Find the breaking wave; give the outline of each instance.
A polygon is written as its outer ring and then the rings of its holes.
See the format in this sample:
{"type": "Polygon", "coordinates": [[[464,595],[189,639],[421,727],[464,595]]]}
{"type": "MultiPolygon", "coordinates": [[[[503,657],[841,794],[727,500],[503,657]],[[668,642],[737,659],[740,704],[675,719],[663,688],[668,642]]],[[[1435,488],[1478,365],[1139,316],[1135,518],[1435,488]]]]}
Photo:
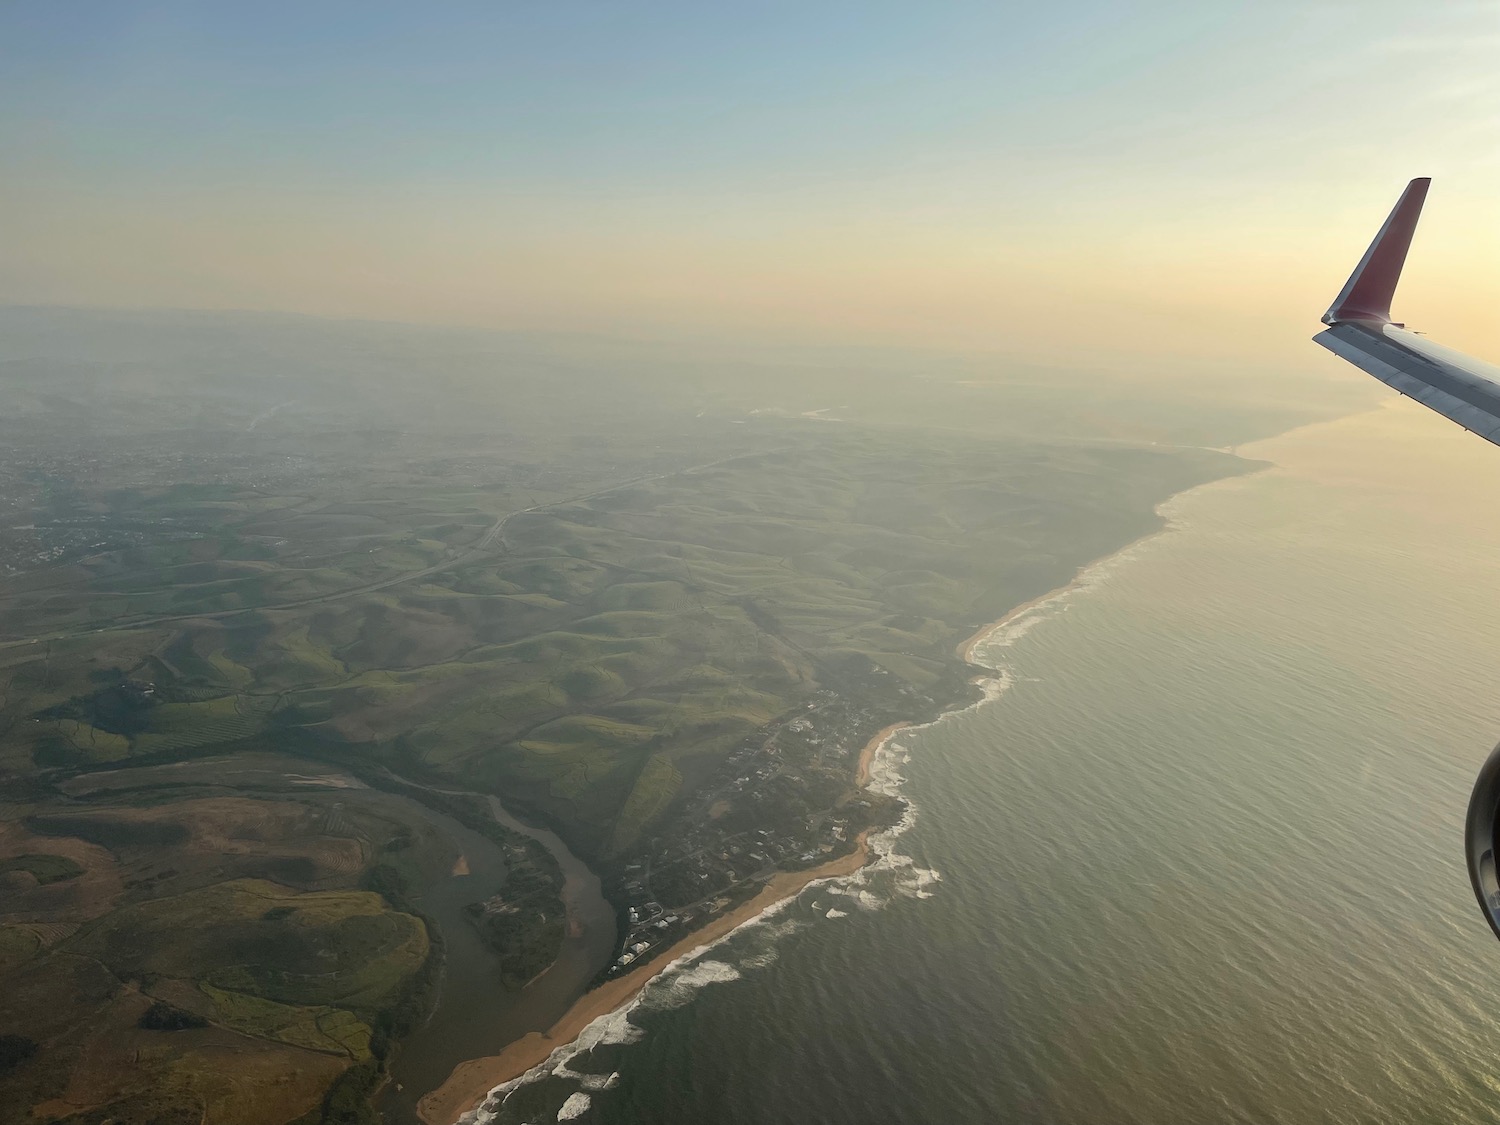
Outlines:
{"type": "Polygon", "coordinates": [[[740,970],[723,961],[706,960],[682,970],[658,977],[659,987],[649,986],[642,992],[639,1007],[647,1011],[662,1011],[680,1007],[691,1001],[697,991],[709,985],[727,983],[742,978],[740,970]]]}

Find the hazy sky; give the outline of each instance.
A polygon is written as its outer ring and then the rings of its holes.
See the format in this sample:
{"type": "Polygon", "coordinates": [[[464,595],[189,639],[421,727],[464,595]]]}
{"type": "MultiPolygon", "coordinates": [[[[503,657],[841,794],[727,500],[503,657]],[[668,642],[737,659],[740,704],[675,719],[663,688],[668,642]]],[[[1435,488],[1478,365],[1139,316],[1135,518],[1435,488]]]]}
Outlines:
{"type": "Polygon", "coordinates": [[[1332,364],[1305,339],[1407,178],[1437,177],[1397,313],[1452,344],[1500,357],[1500,4],[1409,0],[1136,3],[612,2],[493,0],[483,3],[152,3],[8,0],[0,15],[0,302],[279,309],[322,314],[655,336],[682,333],[988,349],[1120,365],[1332,364]]]}

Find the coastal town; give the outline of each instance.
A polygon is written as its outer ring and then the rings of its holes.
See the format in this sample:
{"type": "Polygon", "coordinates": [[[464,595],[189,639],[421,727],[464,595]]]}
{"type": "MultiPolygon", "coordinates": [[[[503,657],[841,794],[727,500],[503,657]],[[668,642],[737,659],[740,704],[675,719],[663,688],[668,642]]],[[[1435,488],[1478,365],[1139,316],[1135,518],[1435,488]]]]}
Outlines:
{"type": "Polygon", "coordinates": [[[880,668],[869,670],[869,691],[852,696],[821,688],[811,700],[764,728],[723,759],[720,769],[646,843],[645,849],[606,869],[604,891],[619,912],[620,940],[615,958],[598,979],[607,980],[631,971],[750,897],[780,871],[803,871],[852,853],[863,834],[897,822],[905,806],[899,799],[866,789],[868,758],[901,716],[937,712],[951,705],[884,682],[880,668]]]}

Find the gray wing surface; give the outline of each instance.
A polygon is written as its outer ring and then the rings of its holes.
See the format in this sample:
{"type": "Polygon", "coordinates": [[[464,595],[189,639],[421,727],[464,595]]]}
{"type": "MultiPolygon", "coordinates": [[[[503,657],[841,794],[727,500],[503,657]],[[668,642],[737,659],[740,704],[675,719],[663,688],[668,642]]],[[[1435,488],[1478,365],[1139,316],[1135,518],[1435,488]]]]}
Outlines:
{"type": "MultiPolygon", "coordinates": [[[[1411,181],[1387,220],[1323,320],[1327,329],[1314,337],[1316,342],[1397,390],[1500,446],[1500,369],[1433,342],[1391,320],[1390,305],[1430,181],[1424,178],[1411,181]]],[[[1500,782],[1500,751],[1498,747],[1482,767],[1471,797],[1465,823],[1465,851],[1472,888],[1492,931],[1500,937],[1500,782]]]]}
{"type": "Polygon", "coordinates": [[[1327,329],[1314,336],[1314,341],[1395,389],[1493,443],[1500,444],[1500,368],[1435,343],[1391,320],[1390,305],[1430,182],[1426,177],[1412,180],[1332,306],[1322,319],[1327,329]]]}

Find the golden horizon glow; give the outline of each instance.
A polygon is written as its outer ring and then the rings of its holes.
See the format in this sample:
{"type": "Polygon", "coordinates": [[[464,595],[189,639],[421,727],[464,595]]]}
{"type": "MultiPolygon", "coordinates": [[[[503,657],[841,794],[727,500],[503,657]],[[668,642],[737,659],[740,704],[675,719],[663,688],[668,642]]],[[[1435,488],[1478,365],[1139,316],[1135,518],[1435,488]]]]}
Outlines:
{"type": "MultiPolygon", "coordinates": [[[[1322,13],[1272,6],[1256,16],[1272,28],[1244,46],[1227,39],[1223,21],[1203,20],[1171,42],[1172,8],[1132,16],[1105,5],[1092,10],[1135,42],[1134,55],[1085,30],[1038,26],[1078,54],[1071,84],[1034,67],[1019,78],[910,70],[898,94],[878,96],[887,115],[908,106],[916,121],[872,126],[839,85],[812,90],[822,57],[786,80],[814,106],[763,104],[696,70],[673,92],[723,115],[729,143],[713,134],[714,116],[653,126],[654,101],[631,118],[632,136],[597,135],[588,118],[544,107],[514,150],[481,159],[442,132],[441,105],[421,105],[391,124],[389,160],[373,146],[356,151],[366,169],[323,160],[309,138],[337,145],[338,122],[237,94],[246,115],[186,146],[142,120],[140,146],[100,132],[101,106],[79,104],[67,71],[32,81],[67,110],[57,122],[12,106],[3,119],[18,169],[0,197],[14,223],[0,270],[0,299],[10,303],[232,308],[513,329],[655,336],[680,333],[988,351],[1131,369],[1264,364],[1327,367],[1306,338],[1409,176],[1436,178],[1399,297],[1398,314],[1457,348],[1500,357],[1494,310],[1500,295],[1500,161],[1482,144],[1500,101],[1481,33],[1495,15],[1456,2],[1424,38],[1389,20],[1370,36],[1322,13]],[[831,155],[841,136],[798,125],[798,115],[825,116],[862,137],[831,155]],[[1380,69],[1380,104],[1352,95],[1380,69]],[[1186,101],[1169,77],[1203,82],[1186,101]]],[[[187,89],[138,91],[139,70],[121,62],[126,92],[169,114],[187,89]]],[[[852,88],[901,55],[895,35],[844,77],[852,88]]],[[[171,65],[197,74],[220,45],[189,42],[172,47],[171,65]]],[[[335,72],[324,80],[343,96],[380,76],[335,72]]],[[[939,35],[926,51],[966,58],[957,42],[939,35]]],[[[487,113],[469,107],[471,132],[482,137],[487,113]]],[[[733,60],[740,67],[791,63],[752,56],[733,60]]]]}

